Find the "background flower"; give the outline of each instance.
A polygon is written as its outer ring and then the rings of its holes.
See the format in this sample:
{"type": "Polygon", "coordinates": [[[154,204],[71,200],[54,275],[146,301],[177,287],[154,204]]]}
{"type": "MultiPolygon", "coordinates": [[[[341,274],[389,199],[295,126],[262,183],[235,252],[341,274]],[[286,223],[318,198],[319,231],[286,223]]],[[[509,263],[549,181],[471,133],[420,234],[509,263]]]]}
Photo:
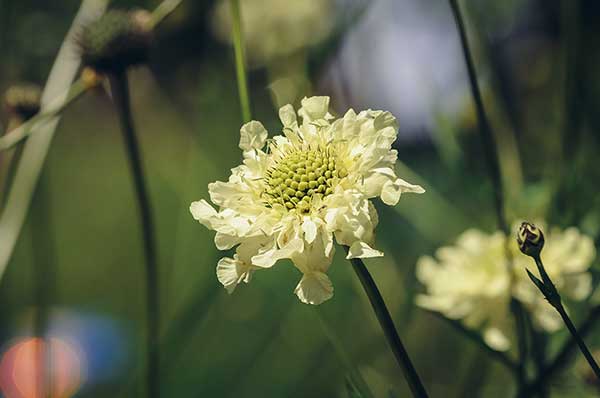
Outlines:
{"type": "MultiPolygon", "coordinates": [[[[417,266],[417,278],[425,285],[427,293],[417,296],[417,305],[438,312],[451,319],[459,319],[469,328],[481,328],[487,345],[499,350],[507,350],[511,345],[512,323],[510,312],[511,280],[505,248],[508,243],[516,277],[512,295],[521,301],[532,315],[534,325],[543,330],[552,332],[562,328],[562,320],[527,277],[526,268],[537,275],[537,270],[530,258],[522,255],[511,237],[506,237],[500,232],[489,234],[472,229],[461,234],[455,245],[437,249],[436,258],[427,256],[419,259],[417,266]]],[[[596,254],[592,239],[582,234],[575,228],[569,228],[563,231],[555,227],[546,234],[546,243],[542,256],[548,272],[562,296],[577,301],[585,299],[591,292],[591,275],[588,271],[596,254]]]]}
{"type": "MultiPolygon", "coordinates": [[[[318,43],[324,39],[330,32],[334,25],[333,0],[240,0],[243,33],[249,59],[255,65],[267,64],[278,58],[285,57],[318,43]]],[[[231,42],[231,18],[229,0],[221,0],[216,4],[212,26],[216,36],[223,41],[231,42]]]]}

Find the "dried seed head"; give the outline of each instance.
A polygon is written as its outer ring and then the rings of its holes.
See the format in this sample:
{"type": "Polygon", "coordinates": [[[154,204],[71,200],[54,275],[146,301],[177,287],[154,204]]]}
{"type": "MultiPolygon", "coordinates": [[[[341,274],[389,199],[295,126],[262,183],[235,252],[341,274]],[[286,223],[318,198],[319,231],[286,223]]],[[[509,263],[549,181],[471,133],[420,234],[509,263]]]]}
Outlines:
{"type": "Polygon", "coordinates": [[[532,257],[536,257],[539,256],[543,248],[545,241],[545,239],[542,231],[533,224],[526,222],[522,222],[517,235],[517,242],[522,253],[532,257]]]}
{"type": "Polygon", "coordinates": [[[131,66],[146,63],[148,56],[148,50],[152,37],[152,31],[147,12],[138,10],[130,12],[112,10],[84,28],[79,39],[83,63],[101,73],[116,73],[121,72],[131,66]]]}
{"type": "Polygon", "coordinates": [[[29,119],[39,112],[40,108],[41,88],[34,84],[26,83],[13,86],[8,89],[5,94],[4,99],[5,104],[9,117],[18,119],[22,122],[29,119]]]}

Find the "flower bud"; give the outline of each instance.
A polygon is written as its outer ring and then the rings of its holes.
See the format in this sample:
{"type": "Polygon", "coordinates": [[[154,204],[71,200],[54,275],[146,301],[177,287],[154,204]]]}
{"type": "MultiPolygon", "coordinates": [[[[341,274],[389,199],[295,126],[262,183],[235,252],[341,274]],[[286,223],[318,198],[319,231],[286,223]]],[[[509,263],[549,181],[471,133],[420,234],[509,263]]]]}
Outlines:
{"type": "Polygon", "coordinates": [[[543,248],[545,241],[544,236],[542,231],[533,224],[528,222],[523,222],[519,228],[517,236],[517,242],[522,253],[529,256],[534,257],[539,256],[543,248]]]}
{"type": "Polygon", "coordinates": [[[144,63],[148,60],[148,50],[152,37],[151,24],[147,23],[146,12],[138,10],[130,12],[113,10],[104,15],[84,28],[79,38],[82,60],[84,65],[92,68],[100,73],[119,73],[132,66],[144,63]]]}
{"type": "Polygon", "coordinates": [[[26,83],[10,87],[6,92],[4,98],[5,106],[10,119],[16,119],[21,123],[29,119],[38,113],[40,109],[41,88],[38,85],[26,83]]]}

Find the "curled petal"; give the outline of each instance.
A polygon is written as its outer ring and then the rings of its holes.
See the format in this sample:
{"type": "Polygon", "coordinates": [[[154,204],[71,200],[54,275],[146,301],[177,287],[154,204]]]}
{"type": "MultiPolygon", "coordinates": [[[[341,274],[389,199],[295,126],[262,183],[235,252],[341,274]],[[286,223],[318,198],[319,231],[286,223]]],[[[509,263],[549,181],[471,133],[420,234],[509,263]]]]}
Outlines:
{"type": "Polygon", "coordinates": [[[381,193],[381,198],[384,203],[391,206],[397,204],[400,198],[401,194],[407,192],[416,193],[420,194],[426,191],[420,186],[411,184],[399,178],[394,181],[387,181],[383,186],[381,193]]]}
{"type": "Polygon", "coordinates": [[[313,96],[315,97],[305,98],[301,101],[302,107],[299,111],[299,113],[305,120],[309,122],[315,120],[322,119],[326,118],[328,114],[329,104],[330,98],[326,96],[313,96]]]}
{"type": "Polygon", "coordinates": [[[218,280],[222,283],[226,290],[231,294],[235,289],[237,285],[243,281],[248,284],[251,276],[251,270],[249,266],[243,262],[237,259],[229,258],[226,257],[219,260],[216,271],[218,280]]]}
{"type": "Polygon", "coordinates": [[[280,108],[279,113],[279,117],[284,127],[290,127],[294,126],[297,122],[297,119],[295,111],[292,105],[288,104],[280,108]]]}
{"type": "Polygon", "coordinates": [[[250,121],[242,126],[240,133],[240,138],[239,147],[244,151],[251,151],[256,149],[260,149],[264,147],[268,136],[268,132],[260,122],[256,121],[250,121]]]}
{"type": "Polygon", "coordinates": [[[374,249],[364,242],[360,241],[356,241],[350,246],[348,254],[346,258],[348,259],[359,258],[366,258],[381,257],[385,254],[380,251],[374,249]]]}
{"type": "Polygon", "coordinates": [[[190,211],[194,219],[198,221],[212,230],[212,219],[217,216],[217,212],[206,200],[202,199],[202,200],[191,203],[190,207],[190,211]]]}
{"type": "Polygon", "coordinates": [[[302,279],[296,287],[294,292],[302,302],[307,304],[318,305],[330,299],[333,295],[333,286],[330,280],[326,274],[321,272],[312,272],[303,275],[302,279]]]}

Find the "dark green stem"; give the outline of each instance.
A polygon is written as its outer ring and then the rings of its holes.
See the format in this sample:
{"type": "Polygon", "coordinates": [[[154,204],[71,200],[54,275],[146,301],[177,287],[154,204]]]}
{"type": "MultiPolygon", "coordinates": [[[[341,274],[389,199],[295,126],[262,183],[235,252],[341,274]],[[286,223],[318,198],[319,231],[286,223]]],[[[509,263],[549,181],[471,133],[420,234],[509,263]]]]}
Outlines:
{"type": "MultiPolygon", "coordinates": [[[[578,346],[577,340],[572,336],[563,346],[550,365],[546,366],[543,370],[539,372],[537,377],[533,382],[521,389],[518,396],[524,398],[534,396],[544,389],[546,382],[556,375],[568,365],[573,354],[578,346]]],[[[600,319],[600,305],[593,308],[585,321],[581,325],[578,331],[581,339],[589,334],[600,319]]]]}
{"type": "MultiPolygon", "coordinates": [[[[396,359],[402,370],[406,380],[414,397],[422,398],[428,397],[427,393],[413,364],[399,336],[386,305],[379,291],[375,282],[361,259],[353,257],[350,261],[368,297],[390,347],[396,359]]],[[[348,252],[348,247],[344,246],[347,254],[348,252]]]]}
{"type": "Polygon", "coordinates": [[[563,305],[561,304],[557,309],[560,315],[572,336],[572,337],[579,347],[579,348],[597,377],[600,381],[600,368],[591,353],[565,310],[563,305]]]}
{"type": "Polygon", "coordinates": [[[469,80],[471,92],[475,105],[477,120],[488,170],[490,176],[493,184],[495,205],[498,227],[508,236],[509,230],[504,209],[504,202],[503,185],[501,177],[497,148],[497,144],[493,135],[490,122],[485,111],[472,56],[469,47],[464,23],[457,0],[449,0],[456,24],[458,29],[469,80]]]}
{"type": "MultiPolygon", "coordinates": [[[[474,101],[478,125],[482,142],[482,147],[487,165],[488,171],[493,187],[495,208],[498,228],[508,237],[510,232],[505,213],[504,192],[500,169],[497,146],[488,117],[485,111],[472,56],[468,43],[465,26],[457,0],[449,0],[453,15],[458,29],[472,95],[474,101]]],[[[525,311],[519,301],[511,299],[511,310],[515,320],[519,351],[519,365],[518,380],[521,387],[525,381],[525,368],[527,353],[525,329],[524,323],[525,311]]],[[[510,272],[514,274],[511,263],[510,252],[507,245],[506,251],[509,264],[510,272]]]]}
{"type": "Polygon", "coordinates": [[[157,258],[152,211],[143,171],[141,156],[134,127],[130,104],[129,90],[126,71],[112,75],[110,79],[112,92],[121,123],[138,204],[139,213],[143,236],[143,242],[146,265],[146,295],[147,317],[147,392],[149,398],[156,398],[160,397],[159,342],[159,291],[157,258]]]}
{"type": "Polygon", "coordinates": [[[474,342],[494,359],[506,366],[511,372],[516,372],[519,366],[505,353],[492,348],[487,344],[485,342],[479,333],[464,326],[460,321],[447,318],[438,312],[430,311],[430,314],[444,321],[474,342]]]}
{"type": "Polygon", "coordinates": [[[548,301],[557,311],[570,332],[573,339],[579,347],[584,356],[600,382],[600,368],[596,362],[576,328],[572,322],[565,309],[558,291],[546,271],[540,256],[538,254],[534,259],[538,268],[543,283],[542,288],[542,292],[548,301]]]}

